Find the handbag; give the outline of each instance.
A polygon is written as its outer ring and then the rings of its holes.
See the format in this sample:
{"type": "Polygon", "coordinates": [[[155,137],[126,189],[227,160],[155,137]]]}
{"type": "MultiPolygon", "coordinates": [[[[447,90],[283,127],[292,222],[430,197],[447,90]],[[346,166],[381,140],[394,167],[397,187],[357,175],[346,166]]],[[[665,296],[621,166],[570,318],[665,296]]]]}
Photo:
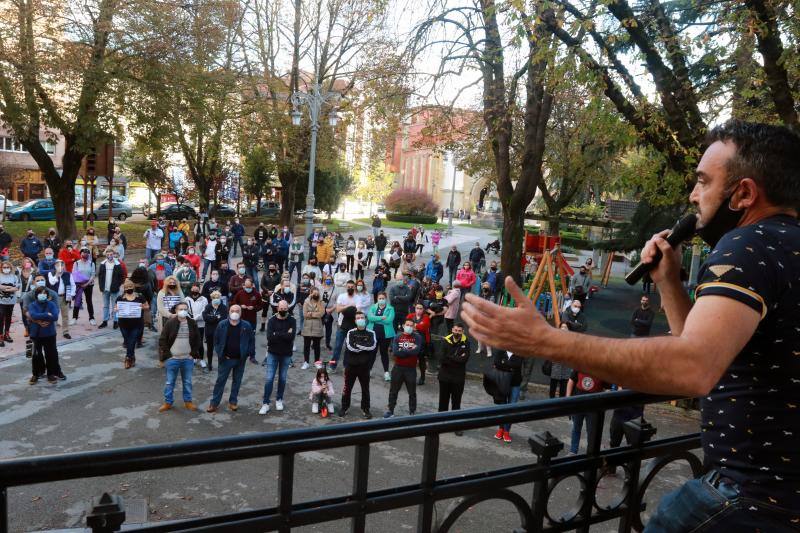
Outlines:
{"type": "Polygon", "coordinates": [[[492,365],[484,372],[483,381],[484,390],[497,402],[501,403],[505,403],[506,399],[510,393],[512,373],[499,370],[492,365]]]}
{"type": "Polygon", "coordinates": [[[549,360],[545,360],[543,363],[542,370],[543,375],[547,376],[551,376],[553,363],[549,360]]]}

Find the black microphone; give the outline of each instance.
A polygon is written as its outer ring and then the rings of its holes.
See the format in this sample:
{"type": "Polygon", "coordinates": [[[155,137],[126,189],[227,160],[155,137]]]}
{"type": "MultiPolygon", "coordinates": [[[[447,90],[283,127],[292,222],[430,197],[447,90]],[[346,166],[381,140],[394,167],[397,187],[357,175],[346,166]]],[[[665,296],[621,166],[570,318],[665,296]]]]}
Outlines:
{"type": "MultiPolygon", "coordinates": [[[[697,215],[693,213],[679,219],[665,239],[673,249],[680,244],[694,235],[696,231],[697,219],[697,215]]],[[[662,254],[660,249],[656,248],[656,254],[652,262],[646,263],[639,262],[630,273],[626,275],[625,279],[628,284],[633,285],[639,282],[644,275],[655,267],[662,258],[662,254]]]]}

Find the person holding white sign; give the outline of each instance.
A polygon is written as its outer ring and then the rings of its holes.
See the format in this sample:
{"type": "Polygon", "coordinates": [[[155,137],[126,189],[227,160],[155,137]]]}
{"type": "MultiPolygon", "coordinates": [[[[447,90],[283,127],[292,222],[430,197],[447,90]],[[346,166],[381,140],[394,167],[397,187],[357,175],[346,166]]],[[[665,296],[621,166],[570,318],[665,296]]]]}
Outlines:
{"type": "Polygon", "coordinates": [[[135,284],[129,279],[123,283],[123,294],[117,298],[115,308],[118,317],[119,329],[122,334],[126,348],[126,355],[124,364],[125,370],[135,366],[135,350],[136,346],[144,327],[143,311],[149,310],[149,303],[141,296],[136,294],[135,289],[135,284]]]}

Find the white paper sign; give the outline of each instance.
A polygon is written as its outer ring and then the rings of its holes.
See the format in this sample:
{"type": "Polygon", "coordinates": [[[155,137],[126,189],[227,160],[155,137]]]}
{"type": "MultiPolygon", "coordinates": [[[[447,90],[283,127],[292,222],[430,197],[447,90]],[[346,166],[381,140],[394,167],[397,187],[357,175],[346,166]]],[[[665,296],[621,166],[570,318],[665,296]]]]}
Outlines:
{"type": "Polygon", "coordinates": [[[122,300],[118,302],[118,318],[142,318],[142,304],[138,302],[134,301],[126,301],[122,300]]]}

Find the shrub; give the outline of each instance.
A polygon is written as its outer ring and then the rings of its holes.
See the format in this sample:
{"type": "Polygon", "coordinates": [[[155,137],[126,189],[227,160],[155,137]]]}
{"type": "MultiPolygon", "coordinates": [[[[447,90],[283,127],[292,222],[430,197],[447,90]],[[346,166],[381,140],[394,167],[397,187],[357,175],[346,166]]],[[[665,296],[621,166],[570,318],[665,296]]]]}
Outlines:
{"type": "Polygon", "coordinates": [[[438,221],[438,217],[435,215],[404,215],[393,213],[387,213],[386,217],[389,221],[410,223],[415,224],[433,224],[438,221]]]}
{"type": "Polygon", "coordinates": [[[400,215],[414,215],[412,216],[425,215],[436,216],[439,210],[439,206],[434,201],[425,191],[407,188],[400,188],[392,191],[385,199],[384,203],[388,214],[389,213],[400,215]]]}

